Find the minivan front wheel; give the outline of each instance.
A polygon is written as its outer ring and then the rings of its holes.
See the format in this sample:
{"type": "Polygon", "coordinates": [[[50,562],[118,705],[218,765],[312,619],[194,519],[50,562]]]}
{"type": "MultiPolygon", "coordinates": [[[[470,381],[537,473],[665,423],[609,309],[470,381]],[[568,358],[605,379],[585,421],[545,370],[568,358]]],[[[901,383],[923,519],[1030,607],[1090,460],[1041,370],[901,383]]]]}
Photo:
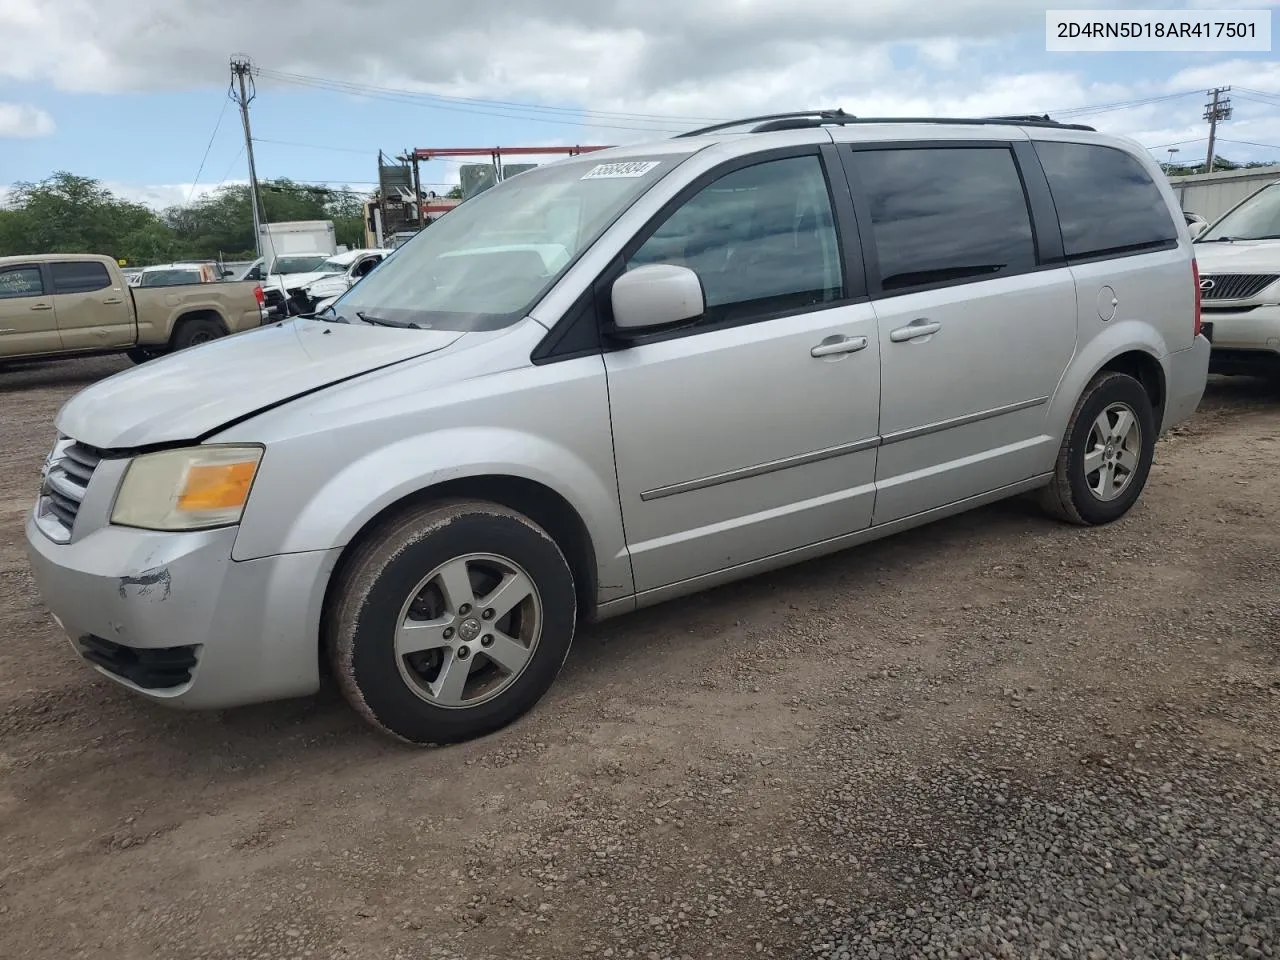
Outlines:
{"type": "Polygon", "coordinates": [[[446,744],[474,738],[501,728],[527,712],[552,685],[570,649],[576,624],[576,597],[572,571],[555,541],[529,519],[497,503],[452,501],[413,509],[391,519],[364,541],[340,574],[325,626],[328,652],[338,683],[349,703],[380,730],[414,744],[446,744]]]}
{"type": "Polygon", "coordinates": [[[1112,522],[1128,512],[1144,489],[1154,455],[1157,427],[1153,406],[1144,386],[1131,375],[1106,370],[1092,380],[1079,399],[1062,444],[1052,481],[1042,494],[1042,503],[1053,516],[1078,525],[1098,525],[1112,522]]]}

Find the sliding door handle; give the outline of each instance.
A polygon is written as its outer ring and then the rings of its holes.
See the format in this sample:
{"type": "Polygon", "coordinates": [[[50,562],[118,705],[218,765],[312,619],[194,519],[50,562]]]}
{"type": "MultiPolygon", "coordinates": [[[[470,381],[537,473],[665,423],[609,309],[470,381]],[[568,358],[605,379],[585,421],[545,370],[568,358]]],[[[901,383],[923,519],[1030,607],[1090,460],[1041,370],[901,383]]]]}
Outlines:
{"type": "Polygon", "coordinates": [[[102,301],[104,305],[116,305],[121,304],[124,302],[122,298],[109,298],[102,301]]]}
{"type": "Polygon", "coordinates": [[[940,323],[926,320],[922,318],[914,321],[909,325],[895,329],[890,332],[890,341],[897,343],[906,342],[935,334],[942,328],[940,323]]]}
{"type": "Polygon", "coordinates": [[[864,336],[848,337],[839,336],[828,338],[812,348],[810,352],[812,357],[819,358],[861,351],[868,346],[868,338],[864,336]]]}
{"type": "Polygon", "coordinates": [[[34,311],[43,311],[52,309],[52,305],[45,303],[40,303],[33,305],[30,309],[34,311]]]}

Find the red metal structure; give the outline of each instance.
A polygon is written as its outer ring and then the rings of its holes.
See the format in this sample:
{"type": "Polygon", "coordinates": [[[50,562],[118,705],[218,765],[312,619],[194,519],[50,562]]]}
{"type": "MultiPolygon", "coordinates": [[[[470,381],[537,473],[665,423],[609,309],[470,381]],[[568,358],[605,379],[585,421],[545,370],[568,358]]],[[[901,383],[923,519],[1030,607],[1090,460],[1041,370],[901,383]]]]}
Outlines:
{"type": "MultiPolygon", "coordinates": [[[[413,161],[415,186],[419,183],[418,166],[420,162],[436,159],[453,159],[467,157],[488,157],[493,164],[498,179],[502,180],[502,160],[504,156],[574,155],[608,149],[607,145],[573,146],[535,146],[469,148],[465,147],[416,148],[410,153],[399,159],[413,161]]],[[[421,216],[427,223],[451,209],[458,201],[437,198],[434,202],[420,201],[421,216]]],[[[418,196],[422,196],[421,189],[417,188],[418,196]]]]}
{"type": "Polygon", "coordinates": [[[466,157],[489,157],[494,166],[498,179],[502,180],[502,157],[510,156],[567,155],[571,156],[610,148],[596,145],[586,146],[576,145],[572,146],[503,147],[470,148],[458,147],[434,148],[415,148],[411,156],[415,164],[422,161],[466,157]]]}

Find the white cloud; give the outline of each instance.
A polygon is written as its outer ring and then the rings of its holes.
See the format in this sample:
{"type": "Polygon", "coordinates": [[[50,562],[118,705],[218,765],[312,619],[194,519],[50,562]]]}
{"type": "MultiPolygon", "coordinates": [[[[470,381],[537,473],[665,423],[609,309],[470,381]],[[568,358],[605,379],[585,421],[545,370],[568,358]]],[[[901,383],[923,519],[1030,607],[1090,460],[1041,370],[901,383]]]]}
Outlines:
{"type": "MultiPolygon", "coordinates": [[[[574,115],[526,104],[582,105],[593,113],[586,128],[547,139],[548,143],[624,143],[668,134],[715,118],[836,105],[861,115],[972,115],[1066,110],[1229,84],[1280,91],[1280,63],[1208,58],[1174,60],[1161,71],[1123,83],[1094,80],[1088,61],[1051,59],[1043,54],[1044,9],[1062,4],[1004,0],[653,0],[645,4],[615,0],[480,0],[441,6],[428,17],[408,14],[402,0],[223,0],[213,5],[185,0],[40,0],[0,0],[0,77],[72,91],[171,90],[224,84],[229,53],[244,52],[269,73],[257,79],[262,99],[286,88],[282,75],[338,78],[358,86],[326,85],[333,97],[378,93],[364,85],[502,102],[431,102],[441,123],[471,112],[499,127],[508,119],[567,123],[574,115]]],[[[1128,133],[1153,144],[1203,136],[1199,104],[1192,98],[1074,116],[1108,131],[1128,133]]],[[[1241,99],[1229,127],[1243,139],[1280,144],[1280,108],[1241,99]]],[[[124,188],[158,206],[186,198],[186,184],[124,188]]],[[[456,180],[456,164],[432,164],[428,180],[456,180]]],[[[1223,8],[1241,0],[1191,0],[1191,6],[1223,8]]],[[[1132,7],[1179,6],[1166,0],[1128,0],[1132,7]]],[[[1077,0],[1076,6],[1106,9],[1117,4],[1077,0]]]]}
{"type": "Polygon", "coordinates": [[[310,0],[194,2],[187,0],[136,0],[128,5],[90,0],[0,0],[0,77],[52,84],[64,90],[103,92],[205,85],[227,76],[227,54],[240,50],[279,70],[372,81],[394,76],[473,95],[525,94],[568,99],[588,97],[642,99],[668,87],[723,76],[746,67],[766,76],[795,64],[796,44],[855,68],[865,51],[890,42],[975,40],[1040,28],[1043,13],[1023,0],[864,0],[858,3],[805,0],[656,0],[643,4],[590,0],[481,0],[439,7],[428,16],[408,15],[401,0],[310,0]]]}
{"type": "Polygon", "coordinates": [[[52,135],[56,128],[53,118],[46,111],[29,105],[6,102],[0,102],[0,138],[25,139],[39,138],[52,135]]]}

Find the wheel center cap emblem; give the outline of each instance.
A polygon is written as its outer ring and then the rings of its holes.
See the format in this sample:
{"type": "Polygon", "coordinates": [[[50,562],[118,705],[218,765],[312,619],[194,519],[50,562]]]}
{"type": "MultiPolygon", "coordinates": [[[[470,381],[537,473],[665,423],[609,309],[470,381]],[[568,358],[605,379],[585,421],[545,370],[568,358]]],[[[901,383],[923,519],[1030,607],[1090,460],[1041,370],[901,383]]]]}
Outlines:
{"type": "Polygon", "coordinates": [[[478,620],[470,618],[463,621],[459,626],[458,631],[460,638],[464,641],[473,641],[478,637],[481,631],[481,626],[478,620]]]}

